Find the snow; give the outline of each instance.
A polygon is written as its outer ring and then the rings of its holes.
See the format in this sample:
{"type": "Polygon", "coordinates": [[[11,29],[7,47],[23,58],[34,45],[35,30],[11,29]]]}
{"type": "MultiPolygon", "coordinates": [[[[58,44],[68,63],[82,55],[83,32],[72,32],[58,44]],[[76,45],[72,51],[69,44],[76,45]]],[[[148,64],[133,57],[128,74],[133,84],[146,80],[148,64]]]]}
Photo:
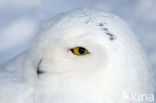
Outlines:
{"type": "Polygon", "coordinates": [[[156,28],[155,30],[156,24],[156,1],[154,0],[117,0],[119,1],[113,0],[104,0],[106,1],[98,0],[73,0],[67,0],[69,1],[63,0],[1,0],[0,3],[0,16],[1,14],[0,23],[1,21],[0,28],[0,59],[0,63],[2,63],[8,60],[16,55],[25,49],[29,44],[29,42],[34,35],[37,30],[38,26],[38,25],[41,21],[46,20],[50,18],[58,13],[66,11],[75,8],[79,7],[88,6],[100,8],[113,13],[123,18],[130,24],[133,29],[138,35],[142,44],[145,48],[150,59],[154,70],[155,67],[156,69],[156,45],[155,47],[156,41],[156,28]]]}
{"type": "Polygon", "coordinates": [[[15,20],[11,22],[11,24],[3,28],[1,28],[1,33],[0,38],[1,36],[0,41],[1,41],[0,46],[0,57],[3,59],[0,59],[0,61],[5,61],[9,59],[10,57],[14,56],[13,53],[15,53],[15,55],[19,53],[23,49],[25,49],[27,43],[23,42],[25,41],[29,41],[34,35],[34,34],[37,30],[37,26],[35,22],[33,21],[35,20],[26,19],[22,18],[22,19],[15,20]],[[5,57],[6,56],[8,57],[5,57]]]}

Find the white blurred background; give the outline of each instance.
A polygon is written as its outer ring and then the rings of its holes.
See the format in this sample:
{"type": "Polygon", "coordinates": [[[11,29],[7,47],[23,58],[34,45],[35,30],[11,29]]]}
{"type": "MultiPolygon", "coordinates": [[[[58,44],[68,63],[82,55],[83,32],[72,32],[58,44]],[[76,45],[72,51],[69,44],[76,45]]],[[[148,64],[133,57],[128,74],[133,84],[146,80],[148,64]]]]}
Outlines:
{"type": "Polygon", "coordinates": [[[58,13],[73,9],[73,8],[84,7],[96,7],[115,14],[121,17],[127,21],[129,23],[140,39],[141,42],[145,49],[152,64],[153,70],[154,68],[156,72],[156,0],[0,0],[0,63],[2,63],[8,60],[21,52],[28,47],[30,41],[38,29],[39,23],[50,18],[58,13]]]}

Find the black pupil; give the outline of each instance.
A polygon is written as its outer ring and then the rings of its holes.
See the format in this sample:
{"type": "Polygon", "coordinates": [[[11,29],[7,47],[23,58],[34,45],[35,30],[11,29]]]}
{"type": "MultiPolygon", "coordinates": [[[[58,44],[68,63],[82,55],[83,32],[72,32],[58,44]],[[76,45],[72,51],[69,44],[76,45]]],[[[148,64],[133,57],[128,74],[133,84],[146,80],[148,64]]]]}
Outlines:
{"type": "Polygon", "coordinates": [[[80,54],[84,54],[85,52],[85,48],[79,47],[79,50],[78,50],[80,54]]]}

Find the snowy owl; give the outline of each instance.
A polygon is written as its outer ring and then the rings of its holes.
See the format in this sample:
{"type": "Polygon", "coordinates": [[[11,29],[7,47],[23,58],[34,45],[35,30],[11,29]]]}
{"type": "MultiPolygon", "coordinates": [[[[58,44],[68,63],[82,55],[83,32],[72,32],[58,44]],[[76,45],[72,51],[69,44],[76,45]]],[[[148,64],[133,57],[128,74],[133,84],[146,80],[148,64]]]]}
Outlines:
{"type": "Polygon", "coordinates": [[[133,32],[127,24],[123,20],[116,16],[97,9],[81,8],[62,13],[54,17],[44,24],[43,28],[40,31],[30,47],[30,48],[6,63],[2,64],[0,70],[0,103],[148,103],[153,102],[154,98],[153,93],[154,90],[153,85],[153,75],[144,53],[133,32]]]}

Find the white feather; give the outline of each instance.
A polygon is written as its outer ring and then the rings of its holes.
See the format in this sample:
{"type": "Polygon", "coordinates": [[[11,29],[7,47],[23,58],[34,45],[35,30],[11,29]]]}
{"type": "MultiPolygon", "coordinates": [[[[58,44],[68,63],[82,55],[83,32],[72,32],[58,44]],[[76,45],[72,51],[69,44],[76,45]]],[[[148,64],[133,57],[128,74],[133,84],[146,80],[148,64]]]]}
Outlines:
{"type": "MultiPolygon", "coordinates": [[[[123,92],[129,93],[138,91],[141,93],[152,94],[154,90],[153,89],[153,81],[152,72],[143,51],[134,34],[128,25],[121,19],[111,14],[95,9],[84,9],[78,9],[67,12],[59,15],[50,20],[44,25],[44,29],[42,29],[33,44],[29,49],[3,65],[1,65],[0,78],[0,103],[131,103],[130,101],[127,101],[122,98],[123,92]],[[85,47],[90,53],[90,54],[79,56],[73,54],[69,49],[80,46],[85,47]],[[37,74],[38,65],[43,73],[37,74]]],[[[140,102],[135,101],[132,103],[140,103],[140,102]]],[[[142,101],[141,103],[145,103],[148,101],[142,101]]]]}

